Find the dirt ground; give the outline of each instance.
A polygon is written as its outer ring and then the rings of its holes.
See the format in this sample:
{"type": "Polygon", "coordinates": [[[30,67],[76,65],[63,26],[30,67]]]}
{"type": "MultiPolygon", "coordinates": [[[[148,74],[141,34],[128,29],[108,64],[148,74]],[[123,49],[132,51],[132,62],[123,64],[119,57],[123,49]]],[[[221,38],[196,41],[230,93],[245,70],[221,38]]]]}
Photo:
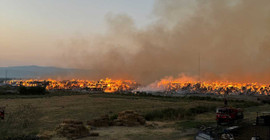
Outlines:
{"type": "Polygon", "coordinates": [[[37,108],[40,112],[41,118],[40,116],[38,127],[42,130],[49,130],[54,129],[57,124],[61,123],[62,120],[67,119],[74,119],[83,121],[87,121],[101,116],[107,114],[116,114],[119,112],[126,110],[135,110],[140,113],[142,113],[153,110],[157,109],[170,108],[168,107],[177,108],[177,107],[190,108],[196,106],[203,105],[206,103],[216,104],[218,105],[223,104],[219,102],[199,101],[193,102],[182,100],[184,101],[179,102],[164,100],[153,98],[133,98],[127,97],[121,98],[102,96],[76,95],[71,96],[59,96],[46,98],[12,99],[0,99],[1,106],[6,106],[6,115],[15,110],[19,105],[24,104],[30,104],[37,108]]]}
{"type": "MultiPolygon", "coordinates": [[[[176,100],[172,98],[152,97],[138,97],[128,96],[95,94],[91,95],[85,94],[87,95],[58,96],[39,98],[28,98],[0,99],[0,106],[6,106],[6,111],[7,115],[16,110],[17,107],[23,104],[30,104],[35,107],[36,107],[39,112],[38,122],[31,128],[34,130],[38,130],[39,134],[45,131],[52,131],[65,119],[73,119],[82,121],[86,124],[86,121],[94,119],[106,114],[112,115],[125,110],[134,110],[141,114],[158,109],[175,108],[181,107],[184,108],[190,108],[198,106],[213,105],[218,107],[223,105],[223,101],[195,100],[176,100]]],[[[105,140],[109,139],[122,140],[134,139],[149,140],[147,139],[161,140],[165,139],[172,140],[180,140],[178,139],[189,140],[194,139],[197,129],[192,127],[196,126],[195,122],[215,122],[215,112],[208,112],[197,115],[194,119],[189,122],[185,122],[185,120],[177,120],[149,121],[146,123],[150,124],[154,123],[159,125],[153,128],[144,126],[132,127],[124,127],[118,126],[97,128],[90,131],[99,133],[99,137],[92,137],[82,138],[82,140],[92,139],[95,140],[105,140]]],[[[257,110],[258,111],[270,110],[270,105],[262,105],[253,107],[245,108],[245,115],[246,121],[251,122],[255,120],[257,110]]],[[[55,137],[52,139],[65,139],[55,137]]]]}
{"type": "MultiPolygon", "coordinates": [[[[196,129],[182,130],[177,130],[174,128],[170,126],[174,124],[174,122],[146,122],[149,123],[153,123],[158,124],[158,128],[148,128],[144,126],[132,127],[120,127],[122,126],[104,127],[98,128],[95,130],[90,131],[92,132],[96,132],[100,134],[98,137],[87,137],[79,139],[80,140],[139,140],[150,140],[148,139],[157,140],[162,140],[166,139],[175,140],[192,140],[194,135],[197,131],[196,129]]],[[[56,140],[65,139],[65,138],[54,137],[53,140],[56,140]]]]}

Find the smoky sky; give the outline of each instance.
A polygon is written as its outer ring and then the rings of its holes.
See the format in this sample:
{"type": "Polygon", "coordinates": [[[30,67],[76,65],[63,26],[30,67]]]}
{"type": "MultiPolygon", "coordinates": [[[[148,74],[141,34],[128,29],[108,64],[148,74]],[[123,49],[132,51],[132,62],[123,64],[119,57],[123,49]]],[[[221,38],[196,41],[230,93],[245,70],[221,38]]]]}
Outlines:
{"type": "Polygon", "coordinates": [[[153,13],[155,20],[147,26],[138,28],[132,18],[125,14],[109,14],[105,17],[107,24],[107,29],[106,33],[74,38],[66,44],[67,48],[62,55],[66,63],[73,67],[93,70],[88,76],[90,78],[101,78],[108,77],[124,79],[133,79],[141,83],[146,84],[167,76],[172,76],[176,77],[180,74],[184,74],[198,77],[200,73],[202,80],[229,80],[234,81],[269,82],[270,76],[270,0],[197,0],[188,1],[180,0],[157,0],[154,6],[153,13]]]}

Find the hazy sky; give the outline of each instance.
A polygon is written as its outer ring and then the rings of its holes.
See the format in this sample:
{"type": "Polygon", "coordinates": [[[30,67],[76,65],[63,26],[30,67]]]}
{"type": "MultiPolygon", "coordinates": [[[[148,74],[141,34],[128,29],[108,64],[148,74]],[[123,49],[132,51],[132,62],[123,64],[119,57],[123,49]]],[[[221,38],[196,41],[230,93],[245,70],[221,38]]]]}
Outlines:
{"type": "Polygon", "coordinates": [[[87,36],[94,33],[103,33],[106,29],[106,24],[105,19],[106,15],[122,14],[126,14],[133,18],[137,27],[142,27],[150,23],[153,18],[152,13],[154,2],[154,0],[0,0],[0,66],[27,65],[57,65],[57,55],[60,55],[64,48],[60,45],[61,43],[78,36],[87,36]]]}
{"type": "Polygon", "coordinates": [[[0,0],[0,66],[27,65],[37,65],[78,68],[95,70],[98,74],[93,74],[102,77],[120,77],[149,82],[168,76],[176,76],[183,73],[196,76],[200,74],[208,80],[224,79],[229,80],[253,81],[270,82],[270,39],[270,0],[264,0],[150,0],[15,0],[0,0]]]}

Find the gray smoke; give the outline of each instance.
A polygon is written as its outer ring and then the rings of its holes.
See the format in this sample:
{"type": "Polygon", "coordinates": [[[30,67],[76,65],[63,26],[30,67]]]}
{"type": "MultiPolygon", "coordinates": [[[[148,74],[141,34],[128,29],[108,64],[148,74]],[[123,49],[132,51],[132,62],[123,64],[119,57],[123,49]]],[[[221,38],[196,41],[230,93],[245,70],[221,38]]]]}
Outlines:
{"type": "Polygon", "coordinates": [[[166,76],[172,76],[176,77],[183,73],[187,75],[199,77],[199,55],[200,57],[200,66],[201,80],[223,80],[257,82],[269,82],[270,78],[270,0],[264,0],[181,0],[157,0],[153,12],[157,20],[143,29],[136,27],[133,20],[128,15],[108,15],[106,18],[108,26],[108,30],[105,34],[73,39],[69,45],[69,50],[63,55],[72,67],[82,68],[95,70],[96,71],[88,76],[91,78],[102,78],[107,77],[127,79],[134,79],[141,83],[146,84],[162,78],[166,76]]]}

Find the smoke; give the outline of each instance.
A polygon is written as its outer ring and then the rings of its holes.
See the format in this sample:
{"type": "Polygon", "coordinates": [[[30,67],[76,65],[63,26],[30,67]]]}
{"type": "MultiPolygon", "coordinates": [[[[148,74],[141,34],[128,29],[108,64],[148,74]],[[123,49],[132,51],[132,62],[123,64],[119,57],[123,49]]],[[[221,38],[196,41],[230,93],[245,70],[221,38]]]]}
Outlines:
{"type": "Polygon", "coordinates": [[[168,85],[171,85],[171,83],[177,81],[175,82],[186,83],[194,82],[198,81],[198,77],[190,77],[183,74],[180,74],[177,78],[171,77],[171,76],[163,78],[164,79],[158,80],[146,86],[142,86],[137,88],[138,89],[132,90],[135,92],[163,92],[167,90],[168,89],[168,85]]]}
{"type": "Polygon", "coordinates": [[[143,28],[137,28],[132,18],[125,14],[117,15],[108,14],[106,17],[108,28],[106,34],[93,35],[89,37],[78,37],[66,45],[70,49],[63,56],[72,67],[84,68],[93,70],[89,77],[102,78],[106,77],[132,79],[144,84],[152,82],[167,76],[177,77],[181,73],[191,76],[200,76],[202,80],[219,80],[269,82],[270,78],[269,72],[270,68],[270,0],[264,0],[257,1],[251,0],[208,0],[202,1],[192,0],[188,1],[184,0],[157,0],[154,7],[153,14],[155,15],[156,21],[143,28]]]}

